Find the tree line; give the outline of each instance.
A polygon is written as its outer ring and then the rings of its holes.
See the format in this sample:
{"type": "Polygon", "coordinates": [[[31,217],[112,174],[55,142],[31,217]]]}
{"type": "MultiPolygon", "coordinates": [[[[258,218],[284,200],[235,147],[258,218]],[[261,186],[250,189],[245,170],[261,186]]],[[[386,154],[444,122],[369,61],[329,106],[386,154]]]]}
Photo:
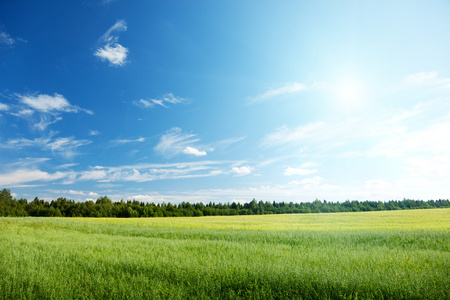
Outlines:
{"type": "Polygon", "coordinates": [[[119,218],[140,217],[190,217],[224,215],[282,214],[305,213],[318,213],[349,212],[418,209],[443,208],[450,208],[450,200],[427,200],[429,201],[407,199],[384,202],[380,201],[359,201],[331,202],[316,200],[312,202],[293,203],[261,201],[253,200],[243,204],[239,203],[211,203],[205,204],[201,202],[194,204],[183,202],[179,204],[164,203],[146,203],[133,200],[113,202],[106,196],[99,197],[96,201],[77,202],[60,197],[50,202],[37,198],[30,202],[25,199],[17,199],[13,197],[8,189],[3,189],[0,193],[0,216],[8,216],[15,217],[24,216],[47,217],[115,217],[119,218]]]}

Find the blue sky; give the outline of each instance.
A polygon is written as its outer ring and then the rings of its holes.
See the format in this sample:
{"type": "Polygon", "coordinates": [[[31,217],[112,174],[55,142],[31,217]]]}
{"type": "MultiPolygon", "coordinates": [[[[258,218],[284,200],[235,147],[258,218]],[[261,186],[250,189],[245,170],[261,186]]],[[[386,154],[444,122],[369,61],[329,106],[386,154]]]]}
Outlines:
{"type": "Polygon", "coordinates": [[[112,200],[129,199],[152,202],[244,202],[249,200],[308,202],[317,198],[328,201],[450,198],[450,34],[450,1],[159,1],[87,0],[83,1],[3,1],[0,5],[0,187],[10,189],[16,197],[54,199],[61,196],[83,202],[107,194],[112,200]]]}

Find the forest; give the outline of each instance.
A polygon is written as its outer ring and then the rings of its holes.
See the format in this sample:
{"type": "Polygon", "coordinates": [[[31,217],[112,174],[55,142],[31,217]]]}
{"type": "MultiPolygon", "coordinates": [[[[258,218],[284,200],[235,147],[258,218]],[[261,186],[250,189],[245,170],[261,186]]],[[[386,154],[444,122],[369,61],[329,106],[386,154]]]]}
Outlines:
{"type": "Polygon", "coordinates": [[[113,202],[106,196],[100,197],[95,201],[78,202],[61,197],[50,202],[37,198],[31,201],[24,199],[17,199],[12,196],[10,190],[4,188],[0,193],[0,216],[18,217],[22,216],[45,217],[115,217],[119,218],[140,217],[195,217],[202,216],[235,215],[278,214],[315,213],[350,212],[418,209],[445,208],[450,207],[450,201],[441,199],[424,201],[407,199],[399,200],[391,200],[387,202],[377,201],[358,201],[332,202],[317,200],[311,202],[293,203],[261,201],[254,199],[243,204],[239,203],[211,203],[205,204],[201,202],[194,204],[183,202],[178,204],[166,203],[146,203],[132,200],[113,202]]]}

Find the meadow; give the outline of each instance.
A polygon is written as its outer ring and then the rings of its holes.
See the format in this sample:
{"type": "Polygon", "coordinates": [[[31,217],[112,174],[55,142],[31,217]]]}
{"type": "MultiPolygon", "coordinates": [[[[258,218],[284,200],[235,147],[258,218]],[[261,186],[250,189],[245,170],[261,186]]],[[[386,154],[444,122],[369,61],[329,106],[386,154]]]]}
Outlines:
{"type": "Polygon", "coordinates": [[[0,299],[450,299],[450,209],[415,210],[319,214],[205,217],[195,218],[145,218],[129,219],[95,218],[0,218],[0,299]]]}

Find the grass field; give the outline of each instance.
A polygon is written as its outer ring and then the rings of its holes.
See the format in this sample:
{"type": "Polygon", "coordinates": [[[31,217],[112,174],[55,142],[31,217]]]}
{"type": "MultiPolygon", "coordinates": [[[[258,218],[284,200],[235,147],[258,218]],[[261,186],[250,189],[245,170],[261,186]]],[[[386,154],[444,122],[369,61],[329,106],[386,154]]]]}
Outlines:
{"type": "Polygon", "coordinates": [[[8,218],[0,218],[0,299],[239,299],[450,299],[450,209],[422,210],[355,213],[184,218],[118,219],[8,218]]]}

